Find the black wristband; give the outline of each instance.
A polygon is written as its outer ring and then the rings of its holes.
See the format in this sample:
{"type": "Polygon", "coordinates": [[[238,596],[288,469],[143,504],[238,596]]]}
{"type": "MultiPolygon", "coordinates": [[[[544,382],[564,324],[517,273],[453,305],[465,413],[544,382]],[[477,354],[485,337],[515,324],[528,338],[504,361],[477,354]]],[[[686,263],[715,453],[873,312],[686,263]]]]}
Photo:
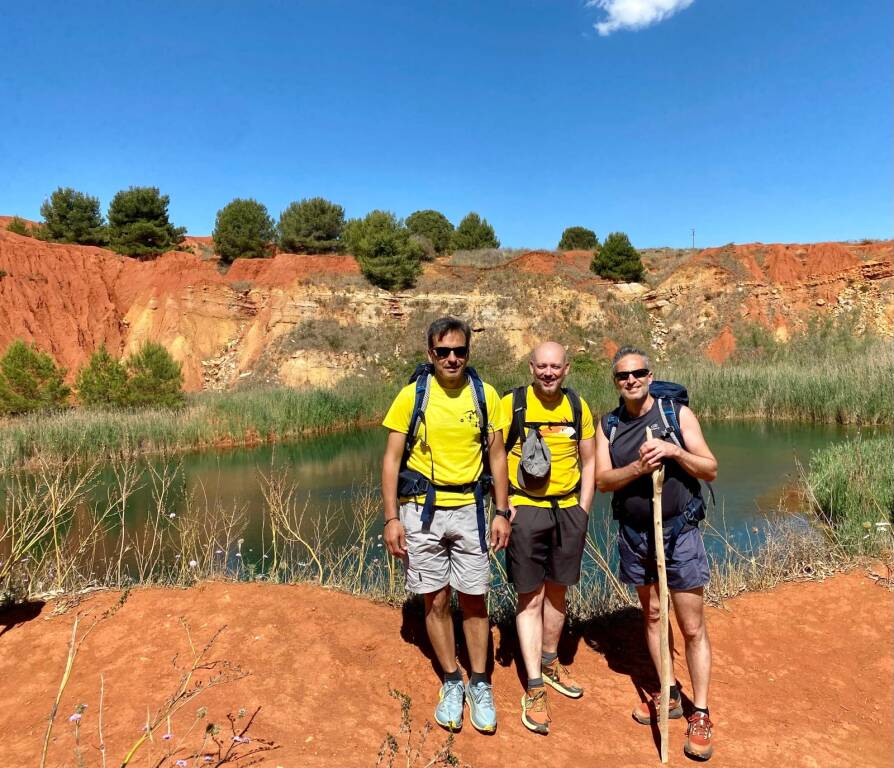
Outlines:
{"type": "Polygon", "coordinates": [[[495,516],[499,516],[509,520],[511,516],[511,510],[503,510],[495,507],[494,514],[495,516]]]}
{"type": "Polygon", "coordinates": [[[399,521],[399,517],[392,517],[385,521],[383,525],[383,531],[387,526],[390,522],[397,521],[399,521]]]}

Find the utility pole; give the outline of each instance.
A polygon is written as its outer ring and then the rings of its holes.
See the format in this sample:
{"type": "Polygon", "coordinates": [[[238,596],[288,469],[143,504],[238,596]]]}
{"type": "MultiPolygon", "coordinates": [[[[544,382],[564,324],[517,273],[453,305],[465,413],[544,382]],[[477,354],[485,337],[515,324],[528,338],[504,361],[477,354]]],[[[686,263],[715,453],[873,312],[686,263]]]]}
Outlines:
{"type": "Polygon", "coordinates": [[[695,228],[691,228],[692,245],[692,249],[694,252],[695,248],[695,228]]]}

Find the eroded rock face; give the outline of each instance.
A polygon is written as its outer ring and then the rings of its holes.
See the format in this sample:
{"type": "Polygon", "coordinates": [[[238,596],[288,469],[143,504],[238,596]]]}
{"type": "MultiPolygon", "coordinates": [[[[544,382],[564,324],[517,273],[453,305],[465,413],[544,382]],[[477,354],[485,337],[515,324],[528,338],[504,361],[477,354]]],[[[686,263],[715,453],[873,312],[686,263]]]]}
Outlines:
{"type": "Polygon", "coordinates": [[[894,241],[854,244],[771,245],[753,244],[703,250],[690,256],[677,250],[649,258],[650,284],[613,285],[589,273],[589,252],[528,252],[490,269],[455,267],[443,260],[429,265],[417,288],[397,295],[382,291],[364,282],[352,256],[280,254],[269,260],[239,260],[224,274],[211,254],[209,238],[187,238],[188,252],[170,253],[143,263],[100,248],[45,243],[8,232],[0,221],[0,349],[17,338],[35,342],[69,370],[69,379],[103,343],[114,355],[128,355],[149,339],[165,345],[182,365],[187,389],[226,389],[248,382],[303,386],[332,383],[352,372],[360,375],[377,354],[403,350],[415,354],[424,319],[449,312],[470,319],[484,343],[497,336],[505,353],[521,356],[545,337],[561,338],[568,327],[593,329],[592,339],[577,340],[583,349],[613,351],[624,322],[646,322],[657,354],[678,337],[720,363],[736,348],[732,326],[736,321],[759,322],[782,338],[801,327],[809,313],[856,314],[865,328],[894,337],[894,241]],[[661,259],[674,258],[664,275],[661,259]]]}

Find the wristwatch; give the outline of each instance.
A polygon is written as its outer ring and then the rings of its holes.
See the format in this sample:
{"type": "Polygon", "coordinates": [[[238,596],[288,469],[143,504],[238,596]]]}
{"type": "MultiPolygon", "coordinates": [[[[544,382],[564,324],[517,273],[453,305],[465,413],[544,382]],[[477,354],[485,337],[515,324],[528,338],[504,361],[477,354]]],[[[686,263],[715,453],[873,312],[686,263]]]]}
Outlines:
{"type": "Polygon", "coordinates": [[[505,517],[508,521],[511,516],[511,510],[508,509],[504,510],[497,508],[495,508],[494,512],[495,516],[505,517]]]}

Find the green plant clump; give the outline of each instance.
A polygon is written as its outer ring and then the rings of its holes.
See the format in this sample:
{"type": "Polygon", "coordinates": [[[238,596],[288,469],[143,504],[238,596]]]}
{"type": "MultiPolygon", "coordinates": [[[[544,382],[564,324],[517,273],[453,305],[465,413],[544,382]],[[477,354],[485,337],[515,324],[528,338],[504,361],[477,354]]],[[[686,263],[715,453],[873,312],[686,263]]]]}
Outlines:
{"type": "Polygon", "coordinates": [[[563,232],[557,249],[561,251],[582,250],[595,250],[600,246],[595,231],[579,226],[567,227],[563,232]]]}
{"type": "Polygon", "coordinates": [[[345,225],[344,208],[321,197],[316,197],[292,203],[281,213],[278,226],[280,247],[286,252],[297,253],[322,253],[338,251],[341,245],[341,238],[345,225]]]}
{"type": "Polygon", "coordinates": [[[595,255],[591,264],[591,270],[603,277],[613,280],[628,282],[636,282],[642,280],[645,270],[639,253],[631,244],[627,235],[620,232],[615,232],[608,235],[599,252],[595,255]]]}
{"type": "Polygon", "coordinates": [[[485,248],[500,248],[500,242],[497,238],[493,227],[476,213],[470,212],[460,223],[452,235],[452,250],[473,250],[485,248]]]}
{"type": "Polygon", "coordinates": [[[449,250],[454,229],[452,223],[440,212],[433,210],[421,210],[413,213],[406,218],[406,225],[411,234],[426,239],[431,245],[435,254],[440,255],[449,250]]]}
{"type": "Polygon", "coordinates": [[[393,213],[378,210],[370,212],[365,218],[350,220],[345,228],[344,239],[350,251],[357,260],[364,275],[371,283],[387,290],[400,289],[411,286],[420,273],[424,249],[422,245],[412,239],[409,231],[393,213]]]}
{"type": "Polygon", "coordinates": [[[812,454],[804,482],[807,498],[822,521],[828,525],[834,538],[849,554],[890,555],[892,550],[892,514],[894,510],[894,437],[887,435],[865,438],[858,435],[853,439],[818,450],[812,454]]]}
{"type": "Polygon", "coordinates": [[[183,241],[186,228],[174,227],[168,219],[169,196],[161,195],[157,187],[131,187],[117,193],[110,204],[108,213],[110,247],[118,253],[139,258],[153,257],[170,250],[183,241]]]}
{"type": "Polygon", "coordinates": [[[75,384],[79,400],[84,406],[91,407],[111,406],[116,407],[126,406],[129,401],[127,368],[120,361],[113,357],[103,344],[100,349],[93,353],[87,364],[78,371],[75,384]]]}
{"type": "Polygon", "coordinates": [[[264,205],[252,199],[235,199],[217,212],[215,227],[212,236],[216,251],[223,262],[230,263],[237,258],[262,258],[270,255],[272,245],[275,239],[275,225],[264,205]]]}
{"type": "Polygon", "coordinates": [[[57,242],[91,245],[103,245],[107,243],[108,235],[101,213],[99,199],[73,189],[59,187],[41,206],[40,212],[44,220],[43,226],[46,239],[57,242]]]}
{"type": "Polygon", "coordinates": [[[128,377],[127,394],[127,404],[134,407],[157,406],[168,408],[176,408],[184,405],[185,397],[182,390],[183,380],[181,367],[163,346],[154,342],[146,342],[139,351],[128,359],[126,365],[128,377]]]}
{"type": "Polygon", "coordinates": [[[15,215],[7,224],[6,229],[14,234],[26,236],[31,236],[30,228],[26,221],[15,215]]]}
{"type": "Polygon", "coordinates": [[[65,408],[71,390],[63,383],[66,369],[58,367],[49,355],[40,351],[33,345],[28,345],[20,340],[15,340],[9,346],[0,361],[0,414],[13,415],[65,408]]]}

